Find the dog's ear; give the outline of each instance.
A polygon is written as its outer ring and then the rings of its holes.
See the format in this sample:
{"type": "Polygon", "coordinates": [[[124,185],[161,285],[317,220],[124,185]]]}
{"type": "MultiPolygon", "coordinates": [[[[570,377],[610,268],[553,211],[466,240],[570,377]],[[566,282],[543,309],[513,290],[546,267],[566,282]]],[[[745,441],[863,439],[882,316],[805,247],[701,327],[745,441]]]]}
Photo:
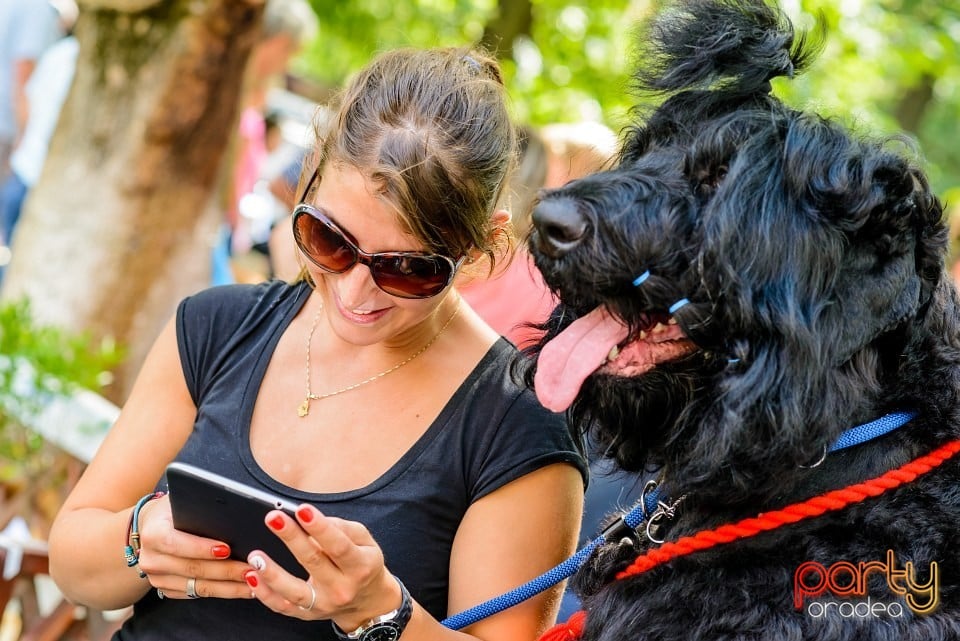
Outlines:
{"type": "Polygon", "coordinates": [[[943,206],[930,191],[921,173],[904,158],[884,149],[881,143],[859,143],[853,154],[810,168],[819,175],[808,177],[821,189],[811,195],[830,222],[842,230],[847,246],[833,283],[831,306],[824,309],[822,325],[837,328],[830,341],[833,365],[840,365],[876,338],[903,324],[922,317],[927,304],[942,275],[947,242],[946,231],[942,223],[943,206]]]}
{"type": "MultiPolygon", "coordinates": [[[[715,325],[726,329],[733,356],[741,360],[726,381],[720,409],[731,446],[751,439],[736,439],[737,424],[768,425],[767,446],[779,448],[779,455],[799,461],[815,460],[822,447],[837,436],[838,417],[846,417],[870,395],[877,395],[876,372],[859,372],[848,363],[883,335],[919,316],[939,280],[946,243],[941,207],[912,163],[882,142],[859,140],[835,123],[784,109],[782,113],[753,114],[742,141],[727,146],[728,156],[713,148],[711,163],[729,168],[702,209],[702,253],[698,266],[704,293],[713,303],[715,325]]],[[[729,452],[745,463],[739,470],[749,474],[751,453],[729,452]]],[[[748,448],[756,454],[761,444],[753,440],[748,448]]],[[[716,140],[715,132],[702,132],[716,140]]]]}

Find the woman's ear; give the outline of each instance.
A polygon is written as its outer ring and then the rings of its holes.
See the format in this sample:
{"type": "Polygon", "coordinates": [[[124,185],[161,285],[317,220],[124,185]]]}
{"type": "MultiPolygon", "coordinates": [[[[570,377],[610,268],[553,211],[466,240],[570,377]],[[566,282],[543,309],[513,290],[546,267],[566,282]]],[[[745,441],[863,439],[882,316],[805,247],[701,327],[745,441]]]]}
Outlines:
{"type": "Polygon", "coordinates": [[[515,247],[514,229],[510,212],[504,209],[500,209],[495,211],[491,217],[492,224],[491,229],[490,245],[493,249],[495,262],[502,262],[511,255],[515,247]]]}
{"type": "Polygon", "coordinates": [[[509,253],[513,247],[513,238],[514,230],[511,217],[510,212],[504,209],[498,209],[491,215],[491,236],[489,240],[491,246],[495,248],[494,251],[498,253],[509,253]]]}
{"type": "Polygon", "coordinates": [[[511,217],[510,213],[504,209],[499,209],[494,212],[491,218],[492,226],[494,229],[507,227],[510,223],[511,217]]]}

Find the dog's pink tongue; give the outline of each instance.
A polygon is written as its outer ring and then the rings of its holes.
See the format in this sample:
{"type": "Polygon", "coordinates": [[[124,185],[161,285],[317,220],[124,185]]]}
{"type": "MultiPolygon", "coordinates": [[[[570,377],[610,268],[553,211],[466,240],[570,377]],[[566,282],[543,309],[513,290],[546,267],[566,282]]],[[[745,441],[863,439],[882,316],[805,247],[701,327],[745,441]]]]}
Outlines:
{"type": "Polygon", "coordinates": [[[585,379],[604,363],[610,350],[628,336],[628,328],[609,314],[604,307],[599,307],[585,316],[575,321],[543,347],[539,355],[534,383],[537,396],[544,407],[556,412],[563,411],[571,405],[585,379]]]}

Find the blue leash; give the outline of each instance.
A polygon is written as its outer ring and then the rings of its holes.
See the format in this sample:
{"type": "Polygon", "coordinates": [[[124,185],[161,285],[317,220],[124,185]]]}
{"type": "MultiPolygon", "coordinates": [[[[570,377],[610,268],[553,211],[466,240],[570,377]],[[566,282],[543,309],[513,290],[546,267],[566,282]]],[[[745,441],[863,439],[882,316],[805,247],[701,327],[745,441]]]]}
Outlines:
{"type": "MultiPolygon", "coordinates": [[[[624,527],[636,530],[658,506],[660,495],[659,488],[655,487],[649,493],[645,492],[635,507],[571,557],[540,576],[512,590],[462,612],[445,619],[440,623],[450,629],[458,630],[516,605],[556,585],[574,574],[597,547],[623,532],[624,527]]],[[[916,416],[917,412],[895,412],[865,424],[848,429],[839,438],[826,452],[833,452],[864,443],[888,433],[904,425],[916,416]]]]}
{"type": "Polygon", "coordinates": [[[884,416],[869,423],[858,426],[845,431],[827,452],[833,452],[863,443],[886,434],[904,425],[917,416],[917,412],[896,412],[884,416]]]}

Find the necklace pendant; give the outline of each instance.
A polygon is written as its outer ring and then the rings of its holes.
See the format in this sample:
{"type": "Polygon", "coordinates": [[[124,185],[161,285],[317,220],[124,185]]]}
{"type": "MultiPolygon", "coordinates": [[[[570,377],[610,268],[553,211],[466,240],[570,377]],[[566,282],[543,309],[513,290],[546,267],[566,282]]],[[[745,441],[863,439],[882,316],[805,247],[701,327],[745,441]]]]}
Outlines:
{"type": "Polygon", "coordinates": [[[297,412],[299,417],[304,417],[308,415],[309,411],[310,399],[306,397],[299,407],[297,412]]]}

